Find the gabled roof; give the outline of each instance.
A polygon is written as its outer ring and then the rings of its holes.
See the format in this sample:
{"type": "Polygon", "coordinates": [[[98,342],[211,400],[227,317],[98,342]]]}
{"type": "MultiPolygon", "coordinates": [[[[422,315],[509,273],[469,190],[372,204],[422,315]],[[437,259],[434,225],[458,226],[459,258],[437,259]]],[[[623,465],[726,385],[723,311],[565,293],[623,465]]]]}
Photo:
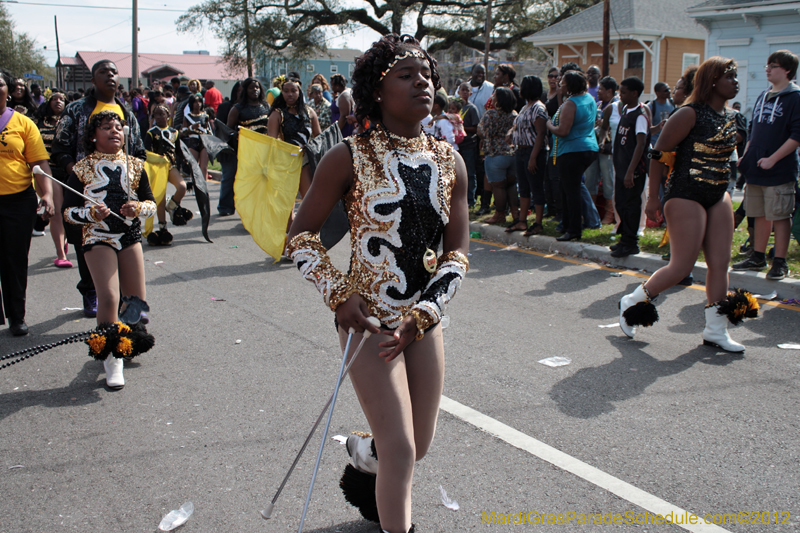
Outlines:
{"type": "Polygon", "coordinates": [[[173,66],[165,63],[166,64],[154,65],[144,70],[140,70],[140,74],[144,75],[156,72],[161,69],[168,69],[178,74],[185,74],[184,71],[173,66]]]}
{"type": "Polygon", "coordinates": [[[690,8],[689,11],[711,9],[715,8],[726,9],[736,8],[755,7],[769,6],[785,4],[796,4],[800,3],[796,0],[708,0],[690,8]]]}
{"type": "MultiPolygon", "coordinates": [[[[180,71],[189,78],[205,80],[209,79],[220,80],[245,78],[247,74],[243,71],[229,73],[222,57],[218,56],[191,54],[158,54],[140,53],[138,59],[140,75],[156,67],[165,66],[180,71]]],[[[62,57],[61,62],[65,65],[74,65],[76,59],[83,63],[89,69],[96,62],[102,59],[112,60],[116,64],[121,78],[131,78],[131,53],[95,52],[81,51],[76,54],[75,58],[62,57]]]]}
{"type": "MultiPolygon", "coordinates": [[[[685,13],[686,9],[695,4],[698,0],[610,0],[611,19],[610,28],[611,39],[627,38],[630,34],[661,35],[688,38],[705,39],[707,35],[706,30],[685,13]]],[[[602,36],[603,3],[601,2],[541,31],[525,39],[534,43],[541,42],[558,42],[558,38],[571,37],[581,37],[592,39],[602,36]]]]}

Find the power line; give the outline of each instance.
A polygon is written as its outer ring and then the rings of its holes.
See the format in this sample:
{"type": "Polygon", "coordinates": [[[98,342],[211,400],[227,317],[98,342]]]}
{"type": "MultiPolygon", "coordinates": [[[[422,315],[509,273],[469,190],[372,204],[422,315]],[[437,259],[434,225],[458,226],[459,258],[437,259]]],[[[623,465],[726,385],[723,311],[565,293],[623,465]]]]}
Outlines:
{"type": "MultiPolygon", "coordinates": [[[[78,8],[97,9],[130,11],[132,9],[128,7],[96,6],[48,3],[39,3],[19,1],[7,2],[21,5],[42,6],[57,7],[78,8]]],[[[146,8],[139,7],[138,11],[172,12],[179,13],[185,13],[186,10],[165,9],[153,8],[146,8]]]]}

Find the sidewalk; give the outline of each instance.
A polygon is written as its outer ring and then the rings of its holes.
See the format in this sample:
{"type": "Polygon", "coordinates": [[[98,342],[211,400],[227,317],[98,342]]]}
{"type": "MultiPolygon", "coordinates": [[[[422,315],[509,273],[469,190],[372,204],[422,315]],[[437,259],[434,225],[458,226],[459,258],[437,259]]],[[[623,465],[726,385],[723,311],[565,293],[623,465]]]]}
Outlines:
{"type": "MultiPolygon", "coordinates": [[[[614,258],[607,247],[572,241],[568,242],[558,242],[555,238],[541,235],[528,237],[524,237],[521,232],[506,233],[503,227],[477,222],[470,222],[470,232],[481,232],[481,238],[505,244],[512,244],[542,252],[555,253],[586,260],[601,262],[604,266],[623,269],[636,269],[652,273],[667,264],[659,255],[644,252],[623,258],[614,258]]],[[[754,294],[765,295],[777,291],[779,299],[800,299],[800,281],[791,279],[776,281],[766,280],[766,272],[738,271],[730,271],[730,286],[745,289],[754,294]]],[[[705,283],[707,266],[702,262],[697,262],[693,270],[695,283],[705,283]]]]}

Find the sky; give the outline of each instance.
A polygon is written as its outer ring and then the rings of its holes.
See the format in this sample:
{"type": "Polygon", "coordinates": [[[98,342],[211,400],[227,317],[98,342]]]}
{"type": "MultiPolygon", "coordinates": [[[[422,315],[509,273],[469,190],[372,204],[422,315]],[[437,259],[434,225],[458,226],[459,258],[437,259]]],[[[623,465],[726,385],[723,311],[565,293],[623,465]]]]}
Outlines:
{"type": "MultiPolygon", "coordinates": [[[[15,24],[15,31],[26,33],[34,39],[50,65],[55,65],[57,58],[53,16],[57,16],[61,56],[72,57],[78,51],[130,52],[132,45],[132,2],[111,3],[105,0],[3,0],[15,24]],[[106,9],[113,6],[127,9],[106,9]]],[[[144,0],[138,1],[139,53],[181,53],[185,50],[207,50],[213,55],[218,55],[224,46],[207,30],[202,34],[176,32],[175,22],[182,12],[194,5],[199,4],[201,0],[172,0],[168,3],[144,0]]],[[[344,36],[334,35],[328,43],[329,48],[352,48],[366,50],[379,35],[373,30],[365,29],[344,36]]]]}

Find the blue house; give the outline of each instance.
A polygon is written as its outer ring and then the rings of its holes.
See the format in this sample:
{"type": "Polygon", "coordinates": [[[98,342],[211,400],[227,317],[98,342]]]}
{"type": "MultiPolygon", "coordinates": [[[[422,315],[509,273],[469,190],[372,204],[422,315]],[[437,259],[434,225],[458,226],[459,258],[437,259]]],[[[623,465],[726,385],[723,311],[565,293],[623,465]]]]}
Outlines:
{"type": "Polygon", "coordinates": [[[709,0],[687,9],[687,14],[692,17],[708,31],[705,57],[720,56],[732,58],[737,61],[740,92],[735,101],[741,102],[743,111],[748,117],[759,94],[768,87],[764,67],[770,54],[778,50],[787,49],[800,56],[800,1],[792,0],[709,0]]]}
{"type": "Polygon", "coordinates": [[[303,87],[307,88],[312,78],[317,74],[323,74],[329,83],[332,75],[338,73],[344,75],[349,82],[355,66],[355,59],[364,53],[360,50],[352,49],[329,49],[325,52],[321,52],[318,56],[310,58],[293,58],[288,54],[283,54],[279,56],[262,56],[258,59],[256,75],[263,80],[266,86],[271,86],[271,80],[279,75],[294,71],[300,74],[303,87]]]}

